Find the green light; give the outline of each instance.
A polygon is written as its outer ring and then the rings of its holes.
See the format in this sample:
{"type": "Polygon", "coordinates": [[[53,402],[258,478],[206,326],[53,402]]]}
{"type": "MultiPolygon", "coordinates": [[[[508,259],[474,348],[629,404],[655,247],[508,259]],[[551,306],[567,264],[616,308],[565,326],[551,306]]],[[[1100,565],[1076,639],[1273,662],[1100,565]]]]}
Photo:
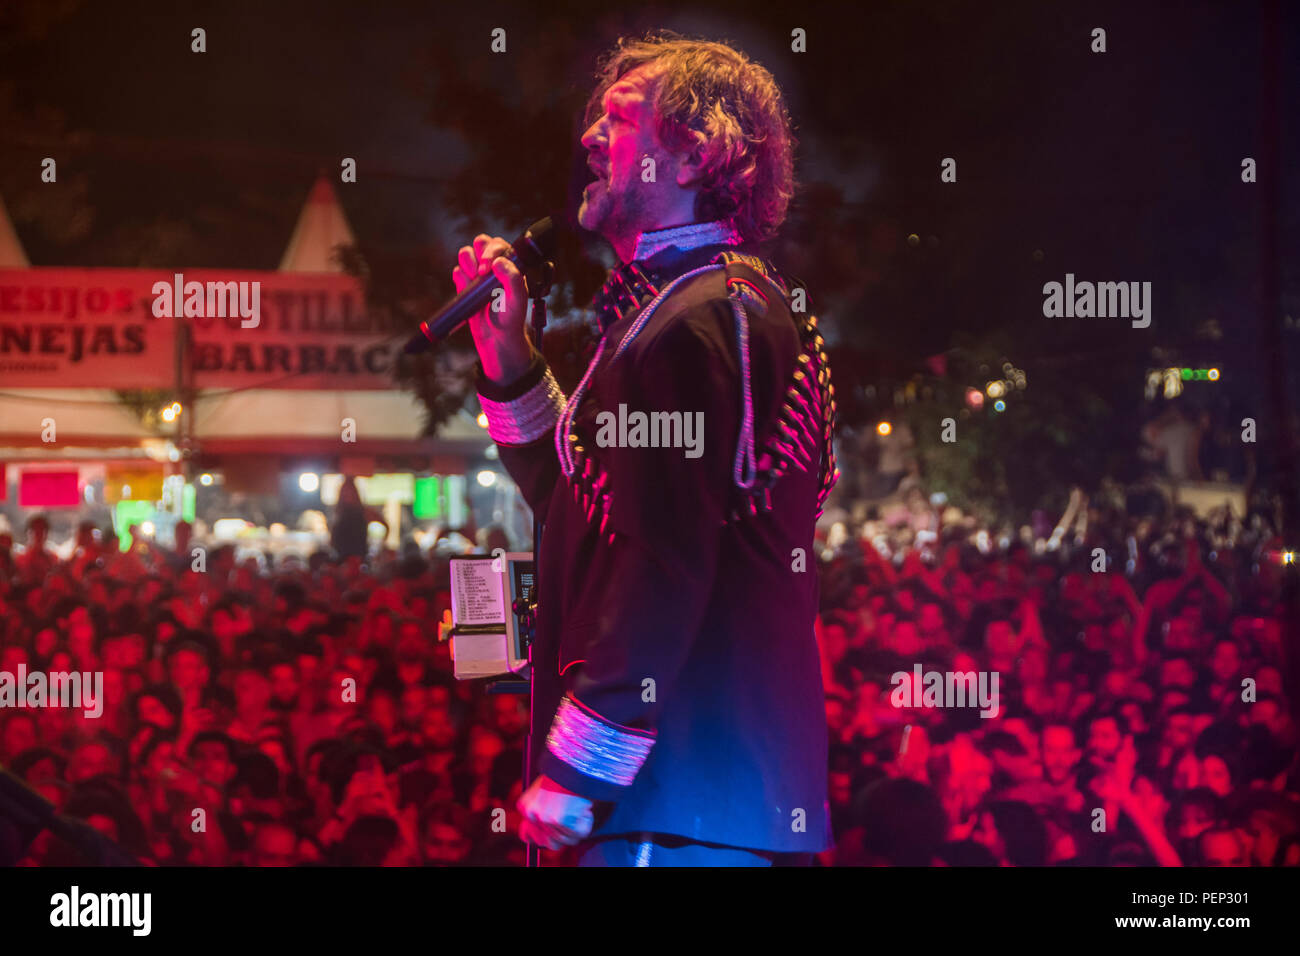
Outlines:
{"type": "Polygon", "coordinates": [[[414,517],[421,520],[436,519],[442,516],[444,511],[442,480],[437,476],[415,478],[414,485],[414,497],[412,507],[414,517]]]}
{"type": "Polygon", "coordinates": [[[1189,368],[1182,368],[1181,371],[1181,378],[1185,381],[1191,380],[1193,375],[1193,370],[1189,368]]]}
{"type": "Polygon", "coordinates": [[[118,502],[115,508],[115,521],[120,551],[125,552],[129,550],[131,545],[131,540],[130,528],[143,522],[154,518],[155,512],[153,502],[140,499],[123,499],[118,502]]]}

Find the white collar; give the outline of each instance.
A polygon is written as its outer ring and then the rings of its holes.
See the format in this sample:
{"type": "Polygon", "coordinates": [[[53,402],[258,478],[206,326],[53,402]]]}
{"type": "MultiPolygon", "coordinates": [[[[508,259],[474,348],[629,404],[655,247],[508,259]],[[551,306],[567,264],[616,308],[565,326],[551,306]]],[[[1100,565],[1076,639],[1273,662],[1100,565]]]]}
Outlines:
{"type": "Polygon", "coordinates": [[[638,237],[633,257],[634,261],[647,260],[670,248],[675,248],[679,251],[686,251],[704,246],[721,244],[736,245],[743,243],[743,238],[728,219],[641,232],[638,237]]]}

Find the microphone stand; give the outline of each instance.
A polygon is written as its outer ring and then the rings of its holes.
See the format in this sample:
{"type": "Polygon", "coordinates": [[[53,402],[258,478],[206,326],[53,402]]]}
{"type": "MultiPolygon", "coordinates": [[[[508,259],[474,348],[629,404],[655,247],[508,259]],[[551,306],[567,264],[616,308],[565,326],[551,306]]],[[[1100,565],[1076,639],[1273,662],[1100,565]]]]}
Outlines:
{"type": "MultiPolygon", "coordinates": [[[[540,593],[542,517],[539,512],[533,511],[533,552],[534,580],[527,632],[529,669],[529,727],[523,753],[523,789],[527,789],[532,783],[534,738],[539,726],[537,683],[537,663],[534,658],[537,597],[540,593]]],[[[526,279],[528,291],[532,304],[532,335],[535,346],[540,353],[547,319],[546,295],[550,292],[554,270],[551,261],[544,261],[539,268],[530,272],[526,279]]],[[[540,867],[540,848],[531,842],[526,844],[525,866],[529,868],[540,867]]]]}
{"type": "MultiPolygon", "coordinates": [[[[533,778],[533,746],[536,729],[548,715],[539,715],[536,670],[537,663],[534,659],[537,596],[540,588],[540,547],[542,527],[541,514],[533,511],[533,587],[526,606],[520,606],[523,602],[517,599],[512,609],[519,622],[521,640],[525,642],[528,650],[528,669],[527,690],[529,697],[529,728],[524,740],[522,773],[523,787],[527,789],[533,778]]],[[[554,267],[552,262],[544,260],[536,267],[525,272],[526,287],[532,304],[532,319],[531,323],[533,343],[540,353],[547,318],[546,297],[551,289],[554,267]]],[[[522,680],[501,680],[489,686],[488,693],[523,693],[522,680]]],[[[532,843],[526,843],[525,867],[535,868],[540,866],[540,848],[532,843]]]]}

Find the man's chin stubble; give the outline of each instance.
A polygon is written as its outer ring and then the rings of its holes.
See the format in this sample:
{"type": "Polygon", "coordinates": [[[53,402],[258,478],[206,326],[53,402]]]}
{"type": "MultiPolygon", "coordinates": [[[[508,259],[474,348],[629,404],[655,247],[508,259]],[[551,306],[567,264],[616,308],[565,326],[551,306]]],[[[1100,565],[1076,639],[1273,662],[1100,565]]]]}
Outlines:
{"type": "Polygon", "coordinates": [[[584,201],[583,205],[579,208],[578,219],[579,225],[590,232],[603,236],[608,240],[610,235],[611,211],[607,207],[590,205],[584,201]]]}

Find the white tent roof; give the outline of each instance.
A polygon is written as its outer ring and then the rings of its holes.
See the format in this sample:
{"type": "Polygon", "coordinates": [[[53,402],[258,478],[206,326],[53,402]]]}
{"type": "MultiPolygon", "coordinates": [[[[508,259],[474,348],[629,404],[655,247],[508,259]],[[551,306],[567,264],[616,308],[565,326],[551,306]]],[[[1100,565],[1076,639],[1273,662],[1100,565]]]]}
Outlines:
{"type": "Polygon", "coordinates": [[[120,402],[112,389],[96,389],[61,388],[57,389],[5,389],[0,395],[0,436],[26,436],[32,446],[41,447],[42,421],[48,417],[54,420],[56,441],[53,449],[63,445],[70,439],[89,439],[98,444],[119,440],[131,444],[158,437],[120,402]]]}
{"type": "Polygon", "coordinates": [[[323,172],[317,178],[300,215],[279,267],[281,272],[343,272],[333,256],[335,245],[351,245],[356,241],[331,182],[323,172]]]}
{"type": "Polygon", "coordinates": [[[30,263],[13,227],[2,197],[0,197],[0,268],[30,268],[30,263]]]}

